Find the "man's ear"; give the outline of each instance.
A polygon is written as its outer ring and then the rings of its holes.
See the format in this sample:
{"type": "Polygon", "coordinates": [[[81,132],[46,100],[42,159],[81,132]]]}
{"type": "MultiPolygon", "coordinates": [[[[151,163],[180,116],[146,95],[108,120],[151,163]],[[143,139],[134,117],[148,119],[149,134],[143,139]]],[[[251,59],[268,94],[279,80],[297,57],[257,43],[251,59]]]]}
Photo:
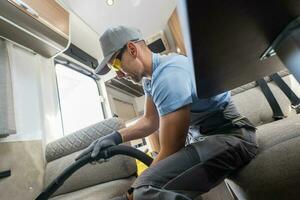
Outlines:
{"type": "Polygon", "coordinates": [[[136,45],[132,42],[129,42],[127,45],[129,54],[135,57],[136,57],[137,53],[137,49],[136,45]]]}

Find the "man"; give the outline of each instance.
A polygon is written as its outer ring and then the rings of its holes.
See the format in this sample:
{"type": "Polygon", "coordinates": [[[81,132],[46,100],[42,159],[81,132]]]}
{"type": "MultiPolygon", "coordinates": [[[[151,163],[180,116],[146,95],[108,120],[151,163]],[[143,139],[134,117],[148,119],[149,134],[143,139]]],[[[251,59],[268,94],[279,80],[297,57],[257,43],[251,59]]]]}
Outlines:
{"type": "Polygon", "coordinates": [[[218,184],[227,176],[249,162],[256,154],[255,128],[247,119],[239,114],[232,102],[230,93],[226,92],[206,99],[197,99],[193,70],[187,57],[175,54],[163,56],[151,52],[145,43],[140,33],[137,29],[123,26],[119,26],[105,31],[100,40],[103,52],[104,59],[97,69],[98,74],[104,74],[111,69],[115,70],[119,78],[124,77],[139,83],[143,78],[143,85],[146,96],[144,116],[135,124],[129,127],[116,131],[93,142],[80,156],[92,152],[91,156],[94,157],[104,148],[132,140],[145,137],[159,129],[160,151],[149,168],[142,173],[135,181],[129,193],[117,199],[136,199],[140,200],[153,199],[165,199],[169,200],[176,199],[192,199],[198,195],[206,192],[218,184]]]}

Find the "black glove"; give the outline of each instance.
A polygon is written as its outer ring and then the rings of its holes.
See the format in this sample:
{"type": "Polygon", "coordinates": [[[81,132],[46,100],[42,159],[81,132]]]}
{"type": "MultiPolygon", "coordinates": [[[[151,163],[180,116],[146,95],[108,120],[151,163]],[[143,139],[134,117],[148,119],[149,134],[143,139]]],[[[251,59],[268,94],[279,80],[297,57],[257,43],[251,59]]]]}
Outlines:
{"type": "Polygon", "coordinates": [[[77,156],[75,160],[77,160],[92,152],[91,157],[94,158],[98,155],[100,151],[109,147],[117,145],[121,143],[122,143],[122,138],[121,134],[117,131],[113,131],[113,132],[98,139],[93,142],[78,156],[77,156]]]}

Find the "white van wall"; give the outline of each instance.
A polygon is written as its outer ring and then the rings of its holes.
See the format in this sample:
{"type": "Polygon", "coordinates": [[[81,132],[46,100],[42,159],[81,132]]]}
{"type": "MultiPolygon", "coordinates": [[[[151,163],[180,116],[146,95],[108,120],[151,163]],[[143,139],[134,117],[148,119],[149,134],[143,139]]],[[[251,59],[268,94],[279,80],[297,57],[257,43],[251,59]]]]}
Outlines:
{"type": "Polygon", "coordinates": [[[45,82],[40,76],[42,69],[51,67],[51,61],[24,49],[7,42],[8,53],[12,76],[13,95],[15,112],[16,129],[17,133],[9,136],[6,138],[0,139],[0,156],[1,160],[0,165],[0,171],[10,169],[12,174],[7,178],[0,182],[0,189],[1,199],[29,200],[34,199],[43,188],[44,166],[42,140],[44,132],[43,119],[44,113],[42,99],[41,83],[45,82]]]}
{"type": "Polygon", "coordinates": [[[44,139],[44,144],[47,144],[63,136],[63,129],[60,109],[58,89],[56,77],[56,73],[53,59],[47,60],[42,58],[40,59],[45,61],[43,63],[40,67],[40,72],[41,84],[40,88],[41,90],[41,94],[40,98],[42,110],[42,120],[44,139]]]}
{"type": "Polygon", "coordinates": [[[1,141],[7,141],[30,140],[37,140],[41,139],[42,132],[41,129],[41,122],[40,115],[41,117],[40,102],[39,100],[40,96],[40,92],[39,85],[40,79],[39,75],[38,56],[28,51],[11,44],[12,43],[7,42],[7,46],[9,54],[9,61],[12,73],[13,93],[14,99],[15,115],[17,134],[11,136],[1,141]]]}
{"type": "Polygon", "coordinates": [[[7,42],[7,46],[9,55],[9,60],[12,73],[13,91],[15,112],[15,116],[17,133],[6,138],[0,140],[1,142],[16,141],[40,140],[43,138],[47,138],[50,140],[56,139],[62,136],[62,129],[58,99],[56,80],[53,60],[42,57],[14,44],[7,42]]]}
{"type": "Polygon", "coordinates": [[[112,113],[116,113],[116,107],[113,99],[115,98],[128,103],[132,103],[133,104],[136,115],[138,115],[136,101],[135,102],[135,97],[128,94],[124,93],[112,88],[108,87],[106,87],[107,92],[109,101],[110,102],[110,106],[112,113]]]}
{"type": "Polygon", "coordinates": [[[171,52],[176,52],[176,47],[174,39],[172,34],[168,25],[167,24],[164,30],[164,32],[168,41],[169,47],[171,52]]]}
{"type": "Polygon", "coordinates": [[[138,97],[135,98],[135,100],[137,108],[137,113],[138,111],[139,115],[142,115],[144,112],[145,98],[145,94],[144,96],[138,97]]]}

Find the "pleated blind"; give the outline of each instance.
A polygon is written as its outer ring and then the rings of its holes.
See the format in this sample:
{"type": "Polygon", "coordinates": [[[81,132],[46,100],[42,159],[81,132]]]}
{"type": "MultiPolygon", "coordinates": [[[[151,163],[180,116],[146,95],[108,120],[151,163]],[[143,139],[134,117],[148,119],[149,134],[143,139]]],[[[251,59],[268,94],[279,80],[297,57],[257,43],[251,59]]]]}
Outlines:
{"type": "Polygon", "coordinates": [[[15,118],[14,111],[13,92],[12,85],[11,70],[10,68],[8,54],[6,44],[6,42],[0,38],[0,137],[5,137],[11,134],[17,133],[16,132],[15,118]]]}

